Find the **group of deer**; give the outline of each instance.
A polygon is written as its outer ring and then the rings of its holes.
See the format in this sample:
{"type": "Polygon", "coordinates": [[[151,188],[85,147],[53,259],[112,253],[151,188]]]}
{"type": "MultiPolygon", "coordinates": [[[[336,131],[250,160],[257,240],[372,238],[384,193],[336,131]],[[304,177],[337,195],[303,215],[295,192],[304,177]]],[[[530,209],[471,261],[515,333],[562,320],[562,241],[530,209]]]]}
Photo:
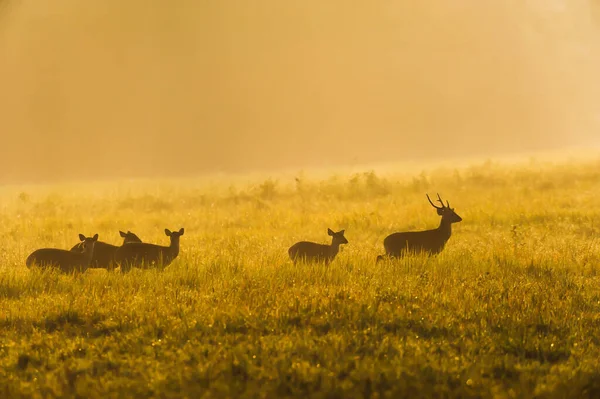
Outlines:
{"type": "MultiPolygon", "coordinates": [[[[451,225],[463,220],[450,206],[449,202],[444,203],[438,193],[438,200],[441,206],[436,206],[427,194],[427,199],[441,217],[439,228],[423,231],[394,233],[386,237],[383,242],[386,254],[377,257],[377,263],[387,258],[398,258],[410,253],[423,253],[429,255],[437,254],[442,251],[451,234],[451,225]]],[[[331,245],[327,245],[304,241],[294,244],[288,251],[290,258],[295,262],[299,261],[312,262],[323,262],[328,263],[332,261],[339,251],[340,245],[349,243],[344,236],[344,230],[337,232],[328,229],[328,234],[333,237],[331,245]]]]}
{"type": "Polygon", "coordinates": [[[98,233],[91,237],[87,237],[82,234],[79,235],[80,242],[68,250],[53,248],[47,248],[39,249],[30,254],[26,260],[27,267],[39,266],[46,267],[54,267],[66,273],[82,272],[90,268],[112,269],[118,266],[122,272],[129,272],[132,267],[145,268],[156,266],[166,267],[179,255],[180,236],[184,235],[184,227],[177,231],[171,231],[165,228],[165,233],[170,239],[170,246],[163,246],[142,242],[138,236],[129,231],[127,233],[119,231],[124,243],[120,246],[112,245],[98,240],[98,233]]]}
{"type": "MultiPolygon", "coordinates": [[[[121,247],[98,241],[98,233],[89,238],[80,233],[80,242],[70,250],[51,248],[38,249],[27,258],[26,264],[29,268],[35,265],[57,267],[64,272],[84,271],[89,268],[100,268],[109,269],[119,266],[122,272],[128,272],[132,267],[145,268],[156,266],[166,267],[178,256],[180,237],[185,232],[183,228],[175,232],[165,229],[165,233],[171,240],[170,246],[161,246],[142,242],[137,235],[129,231],[119,233],[124,240],[121,247]]],[[[442,206],[436,206],[427,195],[427,199],[441,217],[441,222],[438,228],[424,231],[394,233],[386,237],[383,242],[386,254],[377,257],[377,262],[389,258],[398,258],[410,253],[423,253],[431,255],[441,252],[451,235],[451,225],[463,220],[450,206],[449,202],[444,203],[438,193],[438,200],[442,206]]],[[[348,243],[343,230],[335,232],[328,228],[328,234],[333,237],[331,245],[327,245],[304,241],[295,244],[287,251],[294,263],[299,261],[310,262],[323,262],[327,264],[333,260],[339,251],[340,245],[348,243]]]]}

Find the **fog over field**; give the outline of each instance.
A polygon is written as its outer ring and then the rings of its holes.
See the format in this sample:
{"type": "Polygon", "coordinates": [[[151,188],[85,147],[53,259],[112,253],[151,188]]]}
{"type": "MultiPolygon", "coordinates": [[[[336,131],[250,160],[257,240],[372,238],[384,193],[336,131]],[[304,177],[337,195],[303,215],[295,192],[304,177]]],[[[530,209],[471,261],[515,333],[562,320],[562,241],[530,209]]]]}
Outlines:
{"type": "Polygon", "coordinates": [[[600,7],[597,0],[550,0],[482,2],[478,0],[386,1],[347,2],[340,0],[262,1],[126,0],[0,0],[0,182],[131,176],[160,176],[332,166],[348,164],[504,154],[600,144],[600,7]]]}

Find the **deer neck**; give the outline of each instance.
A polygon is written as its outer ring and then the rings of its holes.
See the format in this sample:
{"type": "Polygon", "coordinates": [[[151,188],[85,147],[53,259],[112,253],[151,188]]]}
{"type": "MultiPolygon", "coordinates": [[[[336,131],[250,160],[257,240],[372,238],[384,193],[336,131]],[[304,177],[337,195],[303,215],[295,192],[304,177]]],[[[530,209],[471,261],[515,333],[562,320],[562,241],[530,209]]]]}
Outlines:
{"type": "Polygon", "coordinates": [[[438,228],[438,229],[441,233],[441,234],[445,241],[449,239],[451,235],[452,230],[451,225],[453,224],[444,218],[443,217],[438,228]]]}
{"type": "Polygon", "coordinates": [[[175,237],[171,237],[171,242],[169,247],[169,251],[172,255],[177,256],[179,252],[179,246],[180,240],[179,236],[175,237]]]}
{"type": "Polygon", "coordinates": [[[339,252],[339,248],[341,244],[339,241],[332,241],[332,243],[329,250],[330,251],[330,255],[335,256],[339,252]]]}

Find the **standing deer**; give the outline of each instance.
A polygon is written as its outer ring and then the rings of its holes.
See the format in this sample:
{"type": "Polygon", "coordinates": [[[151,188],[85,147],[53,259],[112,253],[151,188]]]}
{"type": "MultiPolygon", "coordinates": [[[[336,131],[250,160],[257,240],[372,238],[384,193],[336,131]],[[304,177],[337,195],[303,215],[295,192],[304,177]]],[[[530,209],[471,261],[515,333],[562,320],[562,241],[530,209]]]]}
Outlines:
{"type": "Polygon", "coordinates": [[[93,256],[95,243],[98,241],[98,233],[91,237],[86,237],[82,234],[79,234],[83,251],[81,252],[74,252],[66,250],[53,248],[47,248],[39,249],[30,254],[26,260],[26,265],[29,269],[35,265],[43,267],[56,267],[66,273],[79,272],[83,272],[88,269],[93,256]]]}
{"type": "Polygon", "coordinates": [[[325,262],[326,265],[333,260],[339,251],[339,246],[342,244],[347,244],[348,242],[344,235],[345,230],[335,232],[328,228],[328,235],[333,237],[331,245],[320,244],[312,242],[302,241],[295,244],[289,248],[288,253],[293,262],[296,263],[299,261],[312,262],[325,262]]]}
{"type": "MultiPolygon", "coordinates": [[[[436,209],[438,214],[442,217],[439,227],[435,229],[415,232],[400,232],[391,234],[384,239],[384,246],[387,257],[401,257],[409,253],[424,253],[428,255],[432,255],[437,254],[442,251],[451,234],[451,224],[461,222],[462,218],[451,209],[448,201],[444,204],[438,193],[438,200],[441,204],[441,207],[436,206],[427,195],[427,198],[432,206],[436,209]]],[[[378,262],[384,259],[383,254],[377,257],[378,262]]]]}
{"type": "MultiPolygon", "coordinates": [[[[116,250],[120,247],[100,241],[95,243],[95,245],[92,260],[90,264],[90,268],[100,268],[109,269],[114,266],[114,258],[116,250]]],[[[123,245],[130,243],[142,243],[141,239],[135,234],[129,231],[125,232],[119,231],[120,236],[123,237],[123,245]]],[[[83,252],[83,242],[80,242],[71,248],[71,251],[76,252],[83,252]]]]}
{"type": "Polygon", "coordinates": [[[116,264],[120,265],[122,272],[127,272],[133,267],[147,268],[152,267],[166,267],[178,256],[179,252],[180,236],[184,235],[184,227],[177,231],[172,232],[168,229],[165,229],[165,233],[170,239],[170,246],[163,246],[146,243],[129,243],[117,248],[114,259],[116,264]]]}

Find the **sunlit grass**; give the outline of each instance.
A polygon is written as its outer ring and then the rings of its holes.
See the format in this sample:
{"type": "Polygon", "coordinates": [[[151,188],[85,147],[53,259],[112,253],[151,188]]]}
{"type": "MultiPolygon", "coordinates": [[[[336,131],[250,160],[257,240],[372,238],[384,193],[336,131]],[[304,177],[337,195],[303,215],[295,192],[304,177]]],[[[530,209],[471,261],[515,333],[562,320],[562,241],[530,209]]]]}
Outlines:
{"type": "Polygon", "coordinates": [[[514,166],[485,163],[457,169],[439,169],[412,175],[389,172],[333,175],[325,178],[261,178],[250,182],[197,180],[147,181],[38,187],[11,187],[0,190],[0,256],[0,396],[163,397],[235,396],[392,397],[597,397],[600,393],[600,239],[600,162],[550,164],[531,163],[514,166]],[[125,275],[96,269],[74,277],[25,268],[24,260],[32,250],[46,246],[68,248],[77,242],[77,234],[99,233],[102,240],[118,244],[118,230],[131,230],[148,242],[168,244],[164,230],[185,227],[180,256],[165,271],[134,271],[125,275]],[[385,236],[394,231],[437,227],[439,219],[424,196],[440,192],[465,220],[455,226],[445,250],[438,257],[413,257],[400,261],[374,264],[385,236]],[[348,242],[331,265],[293,265],[287,257],[287,248],[299,239],[327,243],[327,228],[345,229],[348,242]]]}

